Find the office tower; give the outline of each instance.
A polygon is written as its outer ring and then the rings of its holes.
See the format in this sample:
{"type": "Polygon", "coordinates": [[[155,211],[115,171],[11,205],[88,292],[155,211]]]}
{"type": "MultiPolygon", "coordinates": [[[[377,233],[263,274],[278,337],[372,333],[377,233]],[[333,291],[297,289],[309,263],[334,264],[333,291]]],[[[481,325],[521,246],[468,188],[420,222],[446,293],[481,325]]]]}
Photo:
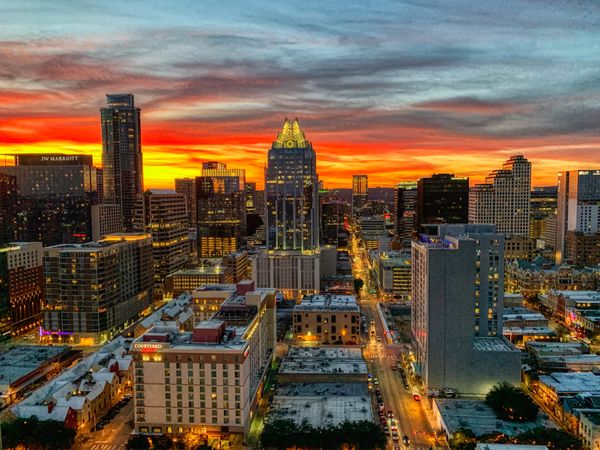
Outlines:
{"type": "Polygon", "coordinates": [[[254,237],[258,241],[264,241],[264,221],[265,215],[264,190],[257,190],[255,182],[246,182],[246,187],[245,191],[246,199],[246,212],[247,234],[248,237],[254,237]]]}
{"type": "Polygon", "coordinates": [[[197,224],[198,258],[215,257],[221,257],[239,249],[246,232],[245,190],[245,169],[227,169],[226,164],[215,162],[205,162],[202,169],[201,176],[196,178],[197,224]]]}
{"type": "Polygon", "coordinates": [[[186,200],[187,209],[188,215],[188,227],[192,228],[196,227],[197,214],[196,187],[196,182],[195,178],[176,178],[175,181],[175,191],[178,193],[183,194],[186,200]]]}
{"type": "Polygon", "coordinates": [[[556,247],[556,262],[560,263],[568,259],[573,259],[575,255],[569,254],[567,237],[573,242],[571,249],[587,247],[600,231],[600,170],[575,170],[571,171],[559,172],[558,177],[557,218],[556,247]]]}
{"type": "Polygon", "coordinates": [[[275,290],[254,290],[251,284],[230,285],[234,291],[217,289],[216,296],[220,307],[212,318],[196,322],[192,332],[183,332],[176,326],[156,326],[132,342],[131,351],[136,369],[134,395],[136,399],[135,416],[135,430],[140,433],[164,433],[182,435],[190,433],[216,435],[224,439],[241,441],[240,435],[247,433],[251,419],[261,398],[260,386],[268,370],[275,348],[275,290]],[[183,407],[179,395],[185,399],[183,407]]]}
{"type": "Polygon", "coordinates": [[[138,202],[134,219],[134,228],[138,231],[150,234],[152,238],[152,256],[154,269],[155,297],[162,297],[162,287],[166,276],[184,266],[189,262],[188,219],[185,195],[171,190],[150,189],[146,191],[138,202]]]}
{"type": "Polygon", "coordinates": [[[134,96],[130,94],[106,94],[107,105],[101,109],[103,180],[103,202],[121,205],[123,224],[123,230],[127,232],[133,230],[133,221],[136,202],[141,196],[143,192],[143,169],[141,141],[140,108],[136,108],[134,104],[134,96]]]}
{"type": "Polygon", "coordinates": [[[529,236],[530,228],[531,165],[531,163],[521,155],[513,155],[503,164],[502,169],[493,171],[486,179],[484,184],[476,184],[469,193],[469,223],[490,223],[496,225],[498,232],[510,235],[529,236]]]}
{"type": "Polygon", "coordinates": [[[0,245],[13,240],[16,239],[18,202],[16,177],[0,173],[0,245]]]}
{"type": "Polygon", "coordinates": [[[14,242],[4,245],[0,244],[0,335],[5,337],[17,335],[31,330],[41,324],[41,309],[43,304],[44,280],[42,257],[42,244],[38,242],[14,242]]]}
{"type": "Polygon", "coordinates": [[[122,233],[106,236],[103,241],[80,244],[65,244],[44,248],[44,274],[46,281],[46,299],[47,305],[44,311],[44,330],[56,336],[67,336],[69,341],[92,345],[108,340],[128,322],[150,305],[152,298],[153,272],[152,257],[152,237],[148,234],[122,233]]]}
{"type": "Polygon", "coordinates": [[[351,209],[347,203],[339,200],[329,200],[321,203],[321,217],[320,221],[321,227],[321,245],[328,245],[340,246],[347,244],[348,234],[346,229],[347,221],[351,215],[351,209]]]}
{"type": "Polygon", "coordinates": [[[520,353],[502,335],[503,283],[503,235],[495,232],[494,225],[443,225],[428,227],[431,235],[422,235],[420,241],[412,242],[412,331],[417,369],[427,389],[453,388],[460,393],[484,395],[496,383],[502,381],[516,383],[520,382],[520,353]]]}
{"type": "Polygon", "coordinates": [[[367,206],[368,198],[368,175],[353,175],[352,180],[352,214],[354,218],[359,217],[362,209],[367,206]]]}
{"type": "Polygon", "coordinates": [[[233,277],[233,282],[237,283],[243,280],[246,280],[250,278],[250,268],[248,256],[247,252],[243,251],[239,251],[223,256],[223,265],[226,269],[230,269],[233,277]]]}
{"type": "Polygon", "coordinates": [[[529,236],[533,239],[541,238],[545,231],[545,220],[552,215],[556,215],[557,205],[557,186],[547,186],[543,187],[534,187],[531,192],[530,201],[530,232],[529,236]]]}
{"type": "Polygon", "coordinates": [[[27,242],[41,242],[45,245],[89,241],[93,233],[92,208],[98,204],[97,174],[90,155],[35,154],[8,155],[3,158],[4,166],[0,166],[0,174],[16,177],[17,195],[17,203],[11,206],[16,213],[17,219],[16,240],[27,242]]]}
{"type": "Polygon", "coordinates": [[[435,174],[429,178],[422,178],[417,181],[417,202],[416,206],[417,224],[418,231],[424,224],[441,223],[466,223],[468,219],[469,185],[469,179],[465,177],[455,177],[454,174],[435,174]]]}
{"type": "Polygon", "coordinates": [[[267,168],[265,174],[267,217],[267,248],[271,250],[291,250],[308,251],[316,249],[319,244],[319,229],[318,198],[317,192],[318,178],[316,171],[316,157],[311,143],[306,138],[299,125],[298,118],[291,122],[286,117],[282,129],[268,152],[267,168]]]}
{"type": "Polygon", "coordinates": [[[122,212],[120,205],[116,204],[102,204],[93,205],[91,209],[92,231],[91,241],[98,241],[102,239],[107,235],[122,232],[123,227],[122,212]]]}
{"type": "Polygon", "coordinates": [[[417,186],[417,182],[400,182],[395,185],[394,192],[393,214],[394,226],[394,233],[398,239],[409,239],[416,234],[416,212],[417,186]]]}

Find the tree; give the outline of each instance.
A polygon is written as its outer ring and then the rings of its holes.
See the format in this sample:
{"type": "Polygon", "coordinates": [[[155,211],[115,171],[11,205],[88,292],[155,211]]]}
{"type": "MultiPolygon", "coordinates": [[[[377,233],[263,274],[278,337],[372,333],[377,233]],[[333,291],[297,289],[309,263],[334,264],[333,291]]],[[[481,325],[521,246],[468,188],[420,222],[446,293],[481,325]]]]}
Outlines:
{"type": "Polygon", "coordinates": [[[22,446],[29,449],[49,450],[53,449],[60,450],[64,450],[72,448],[75,441],[76,431],[66,427],[63,422],[51,420],[40,421],[37,417],[33,416],[26,419],[18,418],[11,422],[2,424],[2,432],[3,444],[8,448],[22,446]]]}
{"type": "Polygon", "coordinates": [[[521,388],[506,382],[503,382],[496,385],[490,390],[486,396],[486,402],[492,409],[498,418],[504,420],[518,422],[534,421],[537,418],[538,408],[528,395],[521,388]]]}
{"type": "Polygon", "coordinates": [[[360,290],[362,289],[364,285],[364,281],[362,279],[358,278],[354,279],[354,288],[356,295],[358,295],[360,294],[360,290]]]}
{"type": "Polygon", "coordinates": [[[551,450],[583,450],[584,447],[580,439],[577,438],[562,430],[554,429],[547,429],[542,427],[538,427],[523,433],[522,433],[515,438],[516,442],[520,444],[531,444],[546,445],[551,450]]]}
{"type": "Polygon", "coordinates": [[[449,441],[450,448],[453,450],[474,450],[476,447],[477,439],[473,431],[467,428],[462,428],[457,430],[456,430],[452,437],[449,441]]]}
{"type": "Polygon", "coordinates": [[[142,435],[135,435],[130,437],[126,445],[126,450],[150,450],[150,441],[148,436],[142,435]]]}

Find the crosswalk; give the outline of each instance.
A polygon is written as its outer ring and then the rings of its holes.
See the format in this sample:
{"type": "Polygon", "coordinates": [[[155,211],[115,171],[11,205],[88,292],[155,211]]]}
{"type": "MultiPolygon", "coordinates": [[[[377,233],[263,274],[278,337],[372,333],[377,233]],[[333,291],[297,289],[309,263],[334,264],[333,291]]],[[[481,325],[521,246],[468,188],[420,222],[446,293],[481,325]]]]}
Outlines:
{"type": "Polygon", "coordinates": [[[112,444],[102,443],[97,443],[88,448],[90,449],[88,450],[120,450],[125,447],[121,446],[112,444]]]}

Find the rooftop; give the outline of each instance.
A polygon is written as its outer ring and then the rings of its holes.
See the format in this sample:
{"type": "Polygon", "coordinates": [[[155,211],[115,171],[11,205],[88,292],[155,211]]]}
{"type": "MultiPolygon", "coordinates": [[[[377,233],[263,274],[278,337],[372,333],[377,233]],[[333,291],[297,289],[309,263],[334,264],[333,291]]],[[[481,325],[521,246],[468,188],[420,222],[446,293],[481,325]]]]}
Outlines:
{"type": "Polygon", "coordinates": [[[475,450],[548,450],[548,447],[544,445],[514,444],[504,444],[482,443],[477,443],[475,450]]]}
{"type": "Polygon", "coordinates": [[[504,338],[498,337],[475,337],[474,340],[474,345],[475,351],[498,352],[508,352],[519,351],[509,341],[504,338]]]}
{"type": "Polygon", "coordinates": [[[581,415],[586,417],[587,418],[595,425],[600,425],[600,411],[583,411],[585,412],[581,412],[581,415]]]}
{"type": "Polygon", "coordinates": [[[359,312],[359,308],[354,295],[338,295],[326,294],[324,295],[305,295],[299,304],[294,307],[294,311],[338,311],[359,312]]]}
{"type": "Polygon", "coordinates": [[[308,374],[367,374],[368,370],[360,348],[342,348],[299,347],[291,347],[288,353],[282,360],[279,372],[281,374],[293,374],[297,373],[308,374]]]}
{"type": "MultiPolygon", "coordinates": [[[[245,348],[247,341],[242,337],[248,328],[245,326],[235,327],[231,326],[227,326],[222,339],[218,342],[196,342],[193,338],[193,332],[181,332],[178,326],[165,326],[155,326],[138,338],[132,344],[132,350],[138,350],[147,348],[150,343],[155,350],[184,350],[188,349],[214,351],[239,351],[245,348]]],[[[204,327],[201,322],[196,328],[201,329],[218,329],[204,327]]],[[[222,321],[215,320],[213,325],[222,324],[222,321]]]]}
{"type": "Polygon", "coordinates": [[[565,373],[557,372],[550,375],[540,375],[539,380],[540,384],[544,384],[554,391],[557,395],[561,395],[581,393],[600,393],[600,375],[597,375],[591,372],[567,372],[565,373]]]}
{"type": "Polygon", "coordinates": [[[10,385],[52,360],[63,354],[68,352],[72,349],[67,346],[39,346],[17,345],[4,352],[0,353],[0,385],[10,385]]]}

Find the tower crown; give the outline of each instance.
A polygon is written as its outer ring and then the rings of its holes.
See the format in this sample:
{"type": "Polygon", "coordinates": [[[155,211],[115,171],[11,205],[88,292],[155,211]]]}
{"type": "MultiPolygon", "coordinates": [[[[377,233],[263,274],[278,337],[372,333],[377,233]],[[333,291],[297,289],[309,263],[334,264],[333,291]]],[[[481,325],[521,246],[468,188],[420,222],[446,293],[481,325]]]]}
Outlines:
{"type": "Polygon", "coordinates": [[[273,142],[273,147],[278,148],[306,148],[310,146],[310,142],[306,140],[304,133],[301,129],[297,118],[296,117],[292,123],[286,117],[282,129],[278,134],[277,139],[273,142]]]}

